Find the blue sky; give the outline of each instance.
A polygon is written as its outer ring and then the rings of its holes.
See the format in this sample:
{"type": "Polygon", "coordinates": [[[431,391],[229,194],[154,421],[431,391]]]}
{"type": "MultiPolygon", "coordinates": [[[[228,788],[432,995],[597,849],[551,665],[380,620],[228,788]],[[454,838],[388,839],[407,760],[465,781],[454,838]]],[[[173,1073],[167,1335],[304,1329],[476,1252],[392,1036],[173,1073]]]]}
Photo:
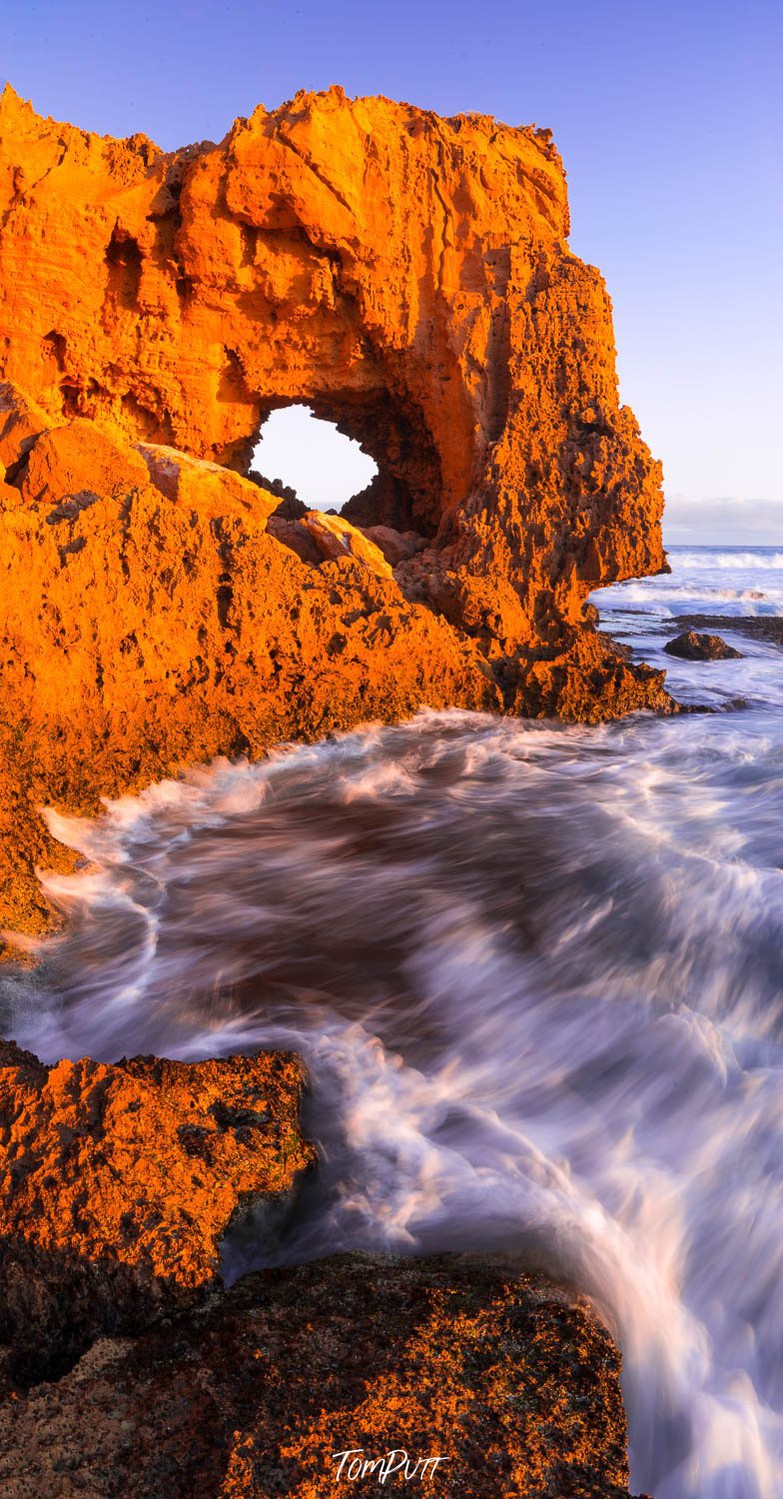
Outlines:
{"type": "Polygon", "coordinates": [[[569,174],[574,251],[603,270],[613,299],[622,391],[666,471],[669,541],[758,538],[783,543],[782,415],[783,399],[783,8],[778,0],[713,0],[529,3],[509,0],[415,0],[222,0],[109,6],[102,0],[27,0],[4,17],[2,74],[43,113],[115,136],[143,129],[165,148],[223,135],[234,117],[262,102],[270,108],[298,90],[342,83],[349,93],[383,93],[447,113],[476,110],[505,120],[551,126],[569,174]]]}

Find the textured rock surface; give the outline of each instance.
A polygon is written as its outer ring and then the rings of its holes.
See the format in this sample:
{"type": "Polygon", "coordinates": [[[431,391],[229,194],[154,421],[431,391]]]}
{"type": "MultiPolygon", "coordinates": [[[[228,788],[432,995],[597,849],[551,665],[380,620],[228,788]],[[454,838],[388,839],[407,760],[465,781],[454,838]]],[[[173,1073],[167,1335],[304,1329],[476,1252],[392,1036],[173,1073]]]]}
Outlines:
{"type": "MultiPolygon", "coordinates": [[[[41,803],[98,811],[101,797],[157,778],[181,763],[222,753],[262,753],[266,746],[290,738],[311,738],[376,717],[399,718],[426,704],[500,708],[502,697],[478,645],[423,605],[406,601],[378,547],[354,533],[373,566],[335,542],[336,560],[326,561],[303,522],[295,522],[315,551],[307,562],[265,529],[277,499],[237,474],[164,448],[133,448],[121,435],[79,417],[29,441],[12,484],[0,485],[0,650],[4,666],[0,712],[0,925],[36,930],[46,918],[33,868],[64,862],[37,815],[41,803]]],[[[340,517],[313,521],[313,528],[347,527],[340,517]]]]}
{"type": "Polygon", "coordinates": [[[682,632],[676,637],[665,644],[664,649],[667,653],[680,658],[692,661],[740,659],[742,653],[730,646],[719,636],[713,633],[702,633],[691,628],[682,632]]]}
{"type": "Polygon", "coordinates": [[[307,515],[291,522],[274,516],[277,498],[234,472],[165,447],[131,444],[118,432],[81,417],[31,434],[29,403],[5,384],[10,483],[0,486],[0,634],[4,690],[0,713],[0,823],[0,923],[16,929],[39,930],[48,918],[33,870],[65,864],[37,815],[41,803],[97,811],[101,797],[150,781],[185,761],[226,753],[259,753],[282,738],[311,738],[376,717],[400,718],[422,705],[499,710],[506,700],[538,712],[561,710],[589,720],[664,699],[658,674],[632,669],[587,627],[568,656],[530,660],[524,697],[504,695],[502,666],[487,660],[480,641],[401,590],[399,571],[415,569],[426,580],[433,552],[414,549],[409,536],[395,573],[376,543],[341,517],[307,515]]]}
{"type": "MultiPolygon", "coordinates": [[[[79,414],[114,423],[127,434],[243,469],[261,422],[273,407],[303,399],[363,444],[380,466],[374,485],[349,506],[349,519],[424,532],[435,546],[413,581],[425,600],[470,634],[521,684],[531,660],[572,654],[574,672],[585,669],[577,644],[586,594],[594,584],[661,568],[661,472],[641,440],[632,413],[618,403],[610,304],[599,273],[567,250],[568,209],[562,164],[547,135],[475,115],[448,119],[376,97],[349,101],[339,88],[237,121],[225,140],[165,155],[143,136],[115,142],[40,118],[8,88],[0,104],[0,373],[22,386],[55,420],[79,414]]],[[[660,686],[646,682],[651,699],[660,702],[660,686]]]]}
{"type": "Polygon", "coordinates": [[[115,142],[40,117],[7,88],[0,103],[0,462],[0,651],[4,684],[0,710],[0,924],[35,932],[49,921],[32,869],[66,863],[36,816],[42,802],[95,810],[101,796],[139,785],[198,757],[261,751],[279,738],[312,737],[375,717],[393,720],[423,703],[597,720],[643,707],[670,708],[661,673],[630,663],[596,632],[586,597],[593,585],[662,567],[660,475],[627,408],[618,405],[610,305],[599,273],[569,253],[566,191],[560,158],[546,136],[474,115],[449,120],[380,98],[350,101],[337,89],[239,120],[224,141],[165,155],[143,136],[115,142]],[[372,486],[348,505],[345,518],[369,534],[330,561],[302,515],[271,516],[275,496],[244,477],[258,429],[272,408],[301,399],[363,444],[380,466],[372,486]]]}
{"type": "Polygon", "coordinates": [[[625,1420],[619,1390],[619,1360],[611,1341],[584,1305],[544,1280],[489,1258],[463,1257],[417,1261],[350,1256],[250,1277],[171,1329],[150,1331],[135,1340],[98,1342],[68,1376],[0,1407],[0,1486],[9,1499],[43,1494],[58,1499],[78,1494],[101,1499],[270,1499],[274,1495],[314,1499],[344,1491],[360,1495],[419,1490],[467,1499],[628,1499],[625,1420]],[[389,1478],[381,1491],[375,1477],[337,1483],[333,1453],[362,1447],[370,1458],[403,1448],[414,1458],[447,1457],[431,1482],[389,1478]]]}
{"type": "Polygon", "coordinates": [[[766,616],[723,616],[694,614],[679,616],[672,622],[690,629],[701,630],[709,626],[717,626],[728,632],[735,632],[752,639],[759,639],[783,647],[783,621],[782,617],[766,616]]]}
{"type": "Polygon", "coordinates": [[[308,512],[302,519],[302,524],[308,531],[322,557],[329,561],[347,557],[358,561],[376,576],[383,578],[393,577],[392,568],[379,546],[359,529],[341,515],[333,515],[328,513],[308,512]]]}
{"type": "Polygon", "coordinates": [[[101,1332],[138,1328],[160,1314],[186,1307],[218,1283],[220,1241],[229,1225],[249,1206],[264,1202],[271,1216],[280,1215],[299,1175],[314,1162],[314,1150],[301,1137],[298,1121],[303,1075],[298,1059],[282,1052],[189,1064],[141,1057],[108,1066],[85,1060],[47,1067],[12,1043],[0,1042],[0,1341],[13,1348],[12,1369],[22,1377],[56,1372],[101,1332]]]}
{"type": "MultiPolygon", "coordinates": [[[[82,811],[192,760],[407,714],[422,703],[592,719],[668,704],[660,674],[634,665],[595,632],[585,599],[594,585],[662,567],[660,473],[617,395],[610,304],[599,274],[570,254],[563,168],[546,135],[470,115],[450,120],[377,98],[349,102],[338,89],[238,121],[224,142],[164,154],[142,136],[118,143],[43,119],[7,89],[0,102],[0,653],[0,922],[35,931],[47,921],[33,866],[67,863],[36,815],[42,802],[82,811]],[[334,421],[377,459],[379,476],[337,524],[275,511],[279,497],[246,478],[254,441],[269,411],[298,399],[334,421]]],[[[214,1284],[218,1240],[235,1212],[260,1195],[280,1201],[312,1156],[297,1130],[300,1071],[291,1057],[204,1063],[41,1064],[5,1046],[1,1124],[11,1170],[0,1196],[6,1382],[60,1374],[99,1332],[132,1332],[164,1311],[180,1319],[123,1344],[98,1343],[68,1375],[3,1407],[0,1470],[5,1494],[323,1495],[336,1444],[437,1449],[450,1457],[440,1492],[466,1496],[626,1494],[625,1435],[614,1349],[596,1323],[558,1291],[497,1266],[340,1263],[269,1274],[187,1311],[214,1284]]]]}

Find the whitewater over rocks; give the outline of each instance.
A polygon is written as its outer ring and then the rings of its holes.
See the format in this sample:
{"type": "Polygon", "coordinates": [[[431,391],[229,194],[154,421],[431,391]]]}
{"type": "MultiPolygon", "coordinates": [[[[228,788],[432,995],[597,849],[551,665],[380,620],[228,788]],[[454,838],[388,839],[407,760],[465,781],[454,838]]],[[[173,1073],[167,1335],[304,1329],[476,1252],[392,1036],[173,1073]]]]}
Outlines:
{"type": "Polygon", "coordinates": [[[36,819],[42,801],[89,813],[111,797],[218,754],[258,756],[282,739],[313,740],[376,718],[395,722],[425,705],[599,721],[643,707],[672,710],[660,673],[627,659],[596,632],[587,600],[591,587],[664,569],[661,472],[619,396],[610,300],[599,272],[571,254],[565,170],[548,132],[469,114],[446,118],[383,98],[349,99],[338,87],[238,119],[224,139],[164,153],[141,134],[118,142],[40,116],[8,86],[0,96],[0,636],[4,691],[0,738],[0,924],[34,933],[47,924],[32,870],[59,857],[36,819]],[[375,480],[348,504],[333,536],[323,519],[272,515],[281,499],[249,479],[249,463],[270,413],[299,402],[334,423],[377,463],[375,480]],[[393,562],[372,537],[379,529],[393,537],[393,562]]]}
{"type": "MultiPolygon", "coordinates": [[[[462,1294],[455,1268],[410,1270],[407,1333],[427,1275],[435,1318],[423,1356],[419,1328],[406,1378],[437,1365],[444,1326],[452,1342],[451,1390],[464,1391],[474,1344],[505,1341],[502,1393],[487,1362],[475,1402],[509,1438],[506,1475],[526,1452],[514,1351],[534,1349],[544,1324],[567,1329],[546,1364],[543,1411],[561,1413],[564,1389],[578,1408],[567,1415],[553,1459],[582,1469],[580,1495],[626,1494],[625,1429],[607,1336],[574,1300],[561,1307],[546,1275],[589,1293],[623,1352],[634,1482],[660,1499],[778,1499],[783,1488],[780,1276],[780,685],[771,666],[774,638],[754,635],[742,662],[676,663],[669,682],[688,706],[732,709],[716,716],[554,729],[531,720],[556,716],[575,725],[676,708],[662,677],[677,608],[775,617],[780,602],[778,557],[736,565],[723,553],[667,578],[660,527],[661,471],[618,397],[610,303],[599,274],[569,250],[564,169],[547,133],[473,115],[446,119],[386,100],[302,94],[273,112],[260,107],[224,139],[164,155],[144,136],[119,143],[41,118],[8,88],[0,99],[0,916],[40,965],[33,974],[3,970],[3,1032],[32,1051],[6,1057],[26,1112],[14,1164],[27,1181],[18,1232],[49,1234],[59,1207],[57,1175],[28,1148],[42,1099],[76,1193],[64,1204],[85,1243],[110,1230],[135,1280],[134,1236],[150,1202],[140,1188],[128,1217],[112,1152],[140,1137],[133,1119],[103,1147],[103,1104],[168,1106],[162,1078],[175,1069],[181,1106],[154,1174],[155,1193],[180,1180],[210,1197],[198,1151],[222,1155],[224,1201],[203,1235],[203,1279],[212,1288],[219,1235],[224,1281],[204,1315],[203,1359],[234,1330],[241,1385],[275,1303],[243,1271],[275,1276],[282,1308],[314,1263],[336,1252],[497,1255],[480,1305],[469,1298],[461,1321],[436,1310],[462,1294]],[[303,400],[376,456],[379,476],[335,524],[277,513],[279,497],[249,480],[249,455],[271,410],[303,400]],[[267,1109],[235,1099],[228,1116],[210,1091],[257,1053],[283,1049],[303,1057],[313,1088],[299,1133],[289,1112],[279,1125],[307,1161],[312,1138],[320,1161],[284,1232],[264,1233],[244,1198],[256,1190],[246,1132],[267,1109]],[[97,1130],[93,1166],[117,1213],[89,1222],[78,1199],[80,1156],[97,1130]],[[590,590],[655,573],[605,600],[624,649],[597,630],[590,590]],[[594,1413],[606,1424],[599,1471],[584,1437],[594,1413]],[[520,1290],[504,1255],[545,1277],[520,1290]],[[43,941],[55,907],[68,919],[58,936],[43,941]]],[[[83,1462],[94,1430],[83,1397],[94,1376],[98,1405],[112,1404],[123,1350],[54,1350],[87,1428],[59,1465],[83,1462]]],[[[238,1435],[220,1494],[267,1494],[218,1359],[198,1408],[238,1435]]],[[[17,1454],[44,1449],[52,1415],[44,1393],[1,1409],[15,1433],[0,1442],[17,1454]]],[[[138,1381],[172,1355],[160,1324],[134,1344],[138,1381]]],[[[346,1372],[330,1350],[331,1325],[319,1315],[321,1371],[346,1372]]],[[[313,1305],[345,1277],[312,1270],[313,1305]]],[[[101,1287],[96,1332],[118,1331],[101,1287]]],[[[176,1439],[149,1461],[177,1464],[176,1439]]],[[[171,1239],[179,1243],[182,1201],[173,1203],[171,1239]]]]}
{"type": "MultiPolygon", "coordinates": [[[[665,721],[646,717],[592,729],[516,724],[464,713],[422,714],[409,725],[375,729],[274,755],[262,766],[222,763],[111,804],[103,822],[53,818],[53,830],[89,862],[75,876],[49,880],[49,893],[69,918],[67,933],[45,948],[37,978],[8,986],[16,1037],[47,1058],[90,1052],[107,1060],[141,1047],[184,1059],[265,1047],[293,1048],[306,1059],[314,1084],[305,1124],[323,1163],[278,1251],[262,1253],[247,1234],[229,1238],[224,1251],[227,1279],[257,1265],[309,1260],[339,1249],[512,1251],[589,1293],[622,1349],[634,1485],[662,1499],[777,1499],[783,1485],[780,1272],[783,890],[777,833],[783,806],[772,706],[757,703],[743,712],[665,721]]],[[[730,674],[748,663],[722,662],[677,670],[730,674]]]]}

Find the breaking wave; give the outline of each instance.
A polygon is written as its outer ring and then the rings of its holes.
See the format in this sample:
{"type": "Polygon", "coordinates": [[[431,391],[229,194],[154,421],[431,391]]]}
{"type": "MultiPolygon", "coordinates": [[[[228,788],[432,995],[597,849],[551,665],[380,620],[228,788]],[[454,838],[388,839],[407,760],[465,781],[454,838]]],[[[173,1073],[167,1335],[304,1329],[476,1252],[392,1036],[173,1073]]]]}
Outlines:
{"type": "Polygon", "coordinates": [[[627,601],[640,602],[646,607],[651,604],[661,602],[670,607],[676,604],[691,605],[701,599],[708,597],[716,602],[746,603],[752,605],[757,603],[774,604],[777,609],[783,601],[783,590],[763,590],[756,587],[741,588],[717,587],[702,584],[702,592],[695,586],[674,586],[664,583],[629,582],[621,585],[623,599],[627,601]]]}
{"type": "Polygon", "coordinates": [[[558,729],[457,713],[420,715],[413,723],[276,754],[260,767],[221,762],[110,805],[99,823],[51,816],[53,831],[90,861],[72,877],[48,877],[47,889],[70,919],[66,934],[44,945],[34,987],[17,982],[13,1032],[47,1058],[149,1051],[190,1058],[247,1048],[292,1045],[306,1057],[314,1084],[305,1124],[320,1146],[322,1168],[280,1246],[228,1245],[227,1271],[365,1246],[410,1253],[509,1248],[589,1292],[622,1347],[634,1485],[662,1499],[778,1499],[783,1490],[783,922],[783,786],[776,726],[756,712],[670,722],[644,717],[602,729],[558,729]]]}
{"type": "Polygon", "coordinates": [[[688,571],[717,568],[729,570],[746,569],[755,572],[762,570],[783,570],[783,551],[766,548],[755,550],[728,549],[724,551],[706,547],[692,550],[681,548],[672,549],[672,555],[676,557],[678,567],[688,571]]]}

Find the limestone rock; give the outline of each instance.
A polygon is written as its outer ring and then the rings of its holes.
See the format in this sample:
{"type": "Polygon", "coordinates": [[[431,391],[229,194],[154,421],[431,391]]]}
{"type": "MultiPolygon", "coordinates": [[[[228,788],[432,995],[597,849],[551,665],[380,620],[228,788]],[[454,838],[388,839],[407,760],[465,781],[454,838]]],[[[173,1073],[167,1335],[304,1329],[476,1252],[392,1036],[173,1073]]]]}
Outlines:
{"type": "Polygon", "coordinates": [[[281,738],[310,738],[376,718],[392,720],[429,705],[597,720],[641,708],[672,709],[660,673],[627,660],[596,630],[587,595],[595,585],[663,568],[660,471],[618,399],[610,305],[599,273],[570,254],[564,172],[554,145],[543,135],[472,114],[447,119],[384,99],[348,100],[338,88],[238,120],[224,141],[164,154],[142,135],[115,142],[40,118],[7,87],[0,99],[0,456],[8,471],[0,488],[0,925],[39,931],[49,918],[32,869],[65,861],[37,820],[42,803],[89,812],[110,796],[217,753],[256,755],[281,738]],[[299,399],[358,440],[379,464],[377,479],[334,520],[273,514],[281,499],[246,477],[256,435],[270,410],[299,399]]]}
{"type": "Polygon", "coordinates": [[[314,1151],[302,1138],[297,1120],[304,1073],[297,1058],[282,1052],[188,1064],[141,1057],[108,1066],[86,1059],[47,1067],[12,1043],[0,1042],[0,1341],[13,1347],[16,1374],[39,1377],[67,1362],[101,1332],[142,1327],[162,1311],[180,1310],[218,1284],[220,1242],[231,1222],[251,1203],[284,1204],[301,1173],[314,1162],[314,1151]]]}
{"type": "Polygon", "coordinates": [[[195,458],[165,445],[139,444],[138,449],[146,464],[153,484],[166,498],[185,506],[190,505],[204,512],[220,516],[230,507],[244,508],[249,514],[265,521],[279,507],[279,499],[276,495],[220,465],[195,458]]]}
{"type": "Polygon", "coordinates": [[[148,473],[143,461],[124,439],[84,418],[78,418],[65,424],[47,430],[32,439],[24,462],[13,481],[28,506],[48,508],[59,505],[64,513],[54,517],[51,510],[47,516],[49,521],[66,518],[65,512],[75,512],[98,500],[126,500],[148,482],[148,473]]]}
{"type": "Polygon", "coordinates": [[[257,755],[280,739],[315,738],[371,718],[401,718],[421,705],[497,709],[503,700],[478,646],[425,606],[406,600],[381,554],[357,532],[356,543],[375,565],[327,562],[302,523],[266,519],[277,499],[230,471],[174,453],[152,454],[153,475],[143,455],[116,432],[78,418],[37,437],[11,485],[0,487],[0,648],[4,665],[0,728],[0,927],[38,931],[47,920],[34,872],[35,866],[62,867],[63,856],[40,823],[39,807],[52,803],[78,811],[100,810],[100,798],[154,780],[184,761],[242,752],[257,755]],[[303,560],[278,528],[298,527],[314,551],[303,560]]]}
{"type": "Polygon", "coordinates": [[[223,141],[164,154],[142,135],[118,142],[42,119],[7,87],[0,101],[0,375],[19,384],[57,422],[77,414],[112,423],[134,440],[167,445],[245,471],[260,423],[280,403],[306,401],[374,456],[381,472],[346,514],[355,523],[428,533],[440,556],[429,601],[525,679],[526,657],[542,640],[567,652],[591,587],[661,568],[661,474],[618,396],[610,304],[600,274],[569,252],[566,183],[559,155],[545,134],[471,114],[448,119],[382,98],[347,99],[341,89],[307,95],[237,122],[223,141]]]}
{"type": "Polygon", "coordinates": [[[413,531],[401,532],[391,527],[379,525],[365,528],[364,534],[379,547],[387,561],[394,567],[401,562],[410,558],[426,548],[426,539],[418,533],[413,531]]]}
{"type": "Polygon", "coordinates": [[[52,424],[51,418],[46,413],[9,381],[2,381],[0,385],[0,462],[6,470],[12,469],[25,455],[35,437],[52,424]]]}
{"type": "Polygon", "coordinates": [[[269,534],[290,550],[303,561],[312,566],[320,566],[325,557],[311,532],[300,518],[290,518],[275,512],[270,519],[267,527],[269,534]]]}
{"type": "Polygon", "coordinates": [[[380,548],[365,534],[342,516],[311,510],[303,516],[301,523],[309,533],[322,556],[328,560],[352,559],[380,578],[392,578],[392,568],[380,548]]]}
{"type": "Polygon", "coordinates": [[[450,1499],[494,1499],[509,1493],[520,1499],[629,1499],[625,1420],[619,1388],[619,1357],[606,1333],[584,1303],[540,1277],[489,1256],[451,1256],[419,1260],[352,1255],[249,1277],[170,1329],[155,1328],[135,1340],[98,1342],[65,1377],[0,1406],[0,1486],[6,1499],[26,1499],[33,1493],[64,1499],[80,1493],[107,1499],[268,1499],[273,1493],[307,1499],[346,1492],[362,1495],[422,1489],[450,1499]],[[334,1455],[352,1447],[375,1459],[402,1448],[415,1460],[443,1456],[433,1479],[391,1477],[381,1489],[377,1474],[338,1480],[334,1455]]]}

